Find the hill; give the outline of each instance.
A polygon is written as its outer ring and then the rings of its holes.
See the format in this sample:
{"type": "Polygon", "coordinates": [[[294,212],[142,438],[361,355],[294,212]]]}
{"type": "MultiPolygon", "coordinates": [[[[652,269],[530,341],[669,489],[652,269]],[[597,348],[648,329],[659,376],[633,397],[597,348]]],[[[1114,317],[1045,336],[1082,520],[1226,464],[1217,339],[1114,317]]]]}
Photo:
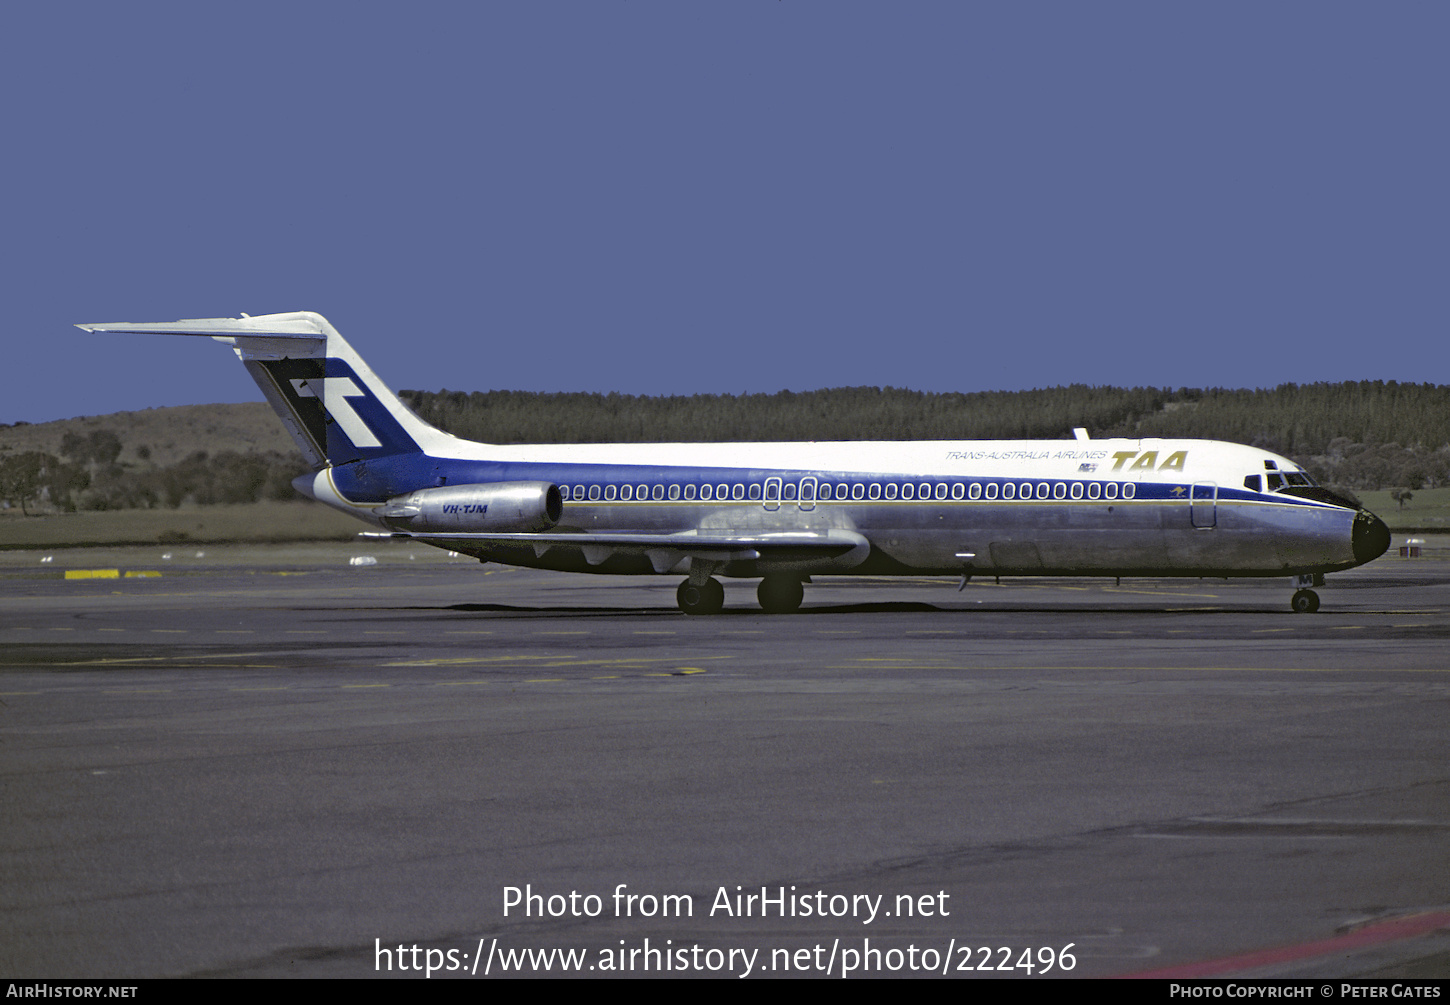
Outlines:
{"type": "Polygon", "coordinates": [[[62,446],[68,434],[85,438],[102,431],[114,432],[124,447],[117,461],[122,464],[168,467],[197,452],[282,453],[296,451],[292,441],[270,407],[264,402],[169,407],[87,416],[44,423],[0,426],[0,453],[34,451],[62,457],[62,446]]]}
{"type": "MultiPolygon", "coordinates": [[[[840,388],[800,393],[647,397],[580,393],[402,391],[399,396],[425,420],[465,438],[498,443],[904,439],[1064,438],[1080,425],[1097,438],[1119,436],[1201,437],[1253,444],[1294,458],[1324,483],[1351,491],[1396,490],[1420,492],[1450,485],[1450,386],[1363,381],[1254,390],[1087,387],[1080,385],[1017,392],[929,393],[878,387],[840,388]]],[[[168,508],[296,499],[289,482],[305,470],[299,452],[265,402],[160,408],[28,425],[0,426],[0,506],[17,506],[25,513],[168,508]]]]}

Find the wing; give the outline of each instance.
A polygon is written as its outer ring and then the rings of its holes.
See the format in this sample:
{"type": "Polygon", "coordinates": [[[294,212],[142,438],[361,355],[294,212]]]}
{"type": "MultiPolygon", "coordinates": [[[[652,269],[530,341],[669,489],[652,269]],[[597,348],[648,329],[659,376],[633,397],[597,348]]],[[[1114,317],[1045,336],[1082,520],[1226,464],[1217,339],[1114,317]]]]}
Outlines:
{"type": "Polygon", "coordinates": [[[508,546],[531,545],[539,558],[551,548],[580,548],[588,565],[599,565],[615,554],[645,554],[657,572],[666,573],[686,557],[714,563],[756,560],[797,563],[818,560],[846,559],[845,568],[855,564],[869,554],[870,544],[864,536],[852,531],[835,529],[819,532],[737,532],[715,533],[693,531],[673,534],[621,533],[442,533],[366,532],[363,537],[419,540],[440,547],[459,546],[456,550],[492,545],[508,546]]]}

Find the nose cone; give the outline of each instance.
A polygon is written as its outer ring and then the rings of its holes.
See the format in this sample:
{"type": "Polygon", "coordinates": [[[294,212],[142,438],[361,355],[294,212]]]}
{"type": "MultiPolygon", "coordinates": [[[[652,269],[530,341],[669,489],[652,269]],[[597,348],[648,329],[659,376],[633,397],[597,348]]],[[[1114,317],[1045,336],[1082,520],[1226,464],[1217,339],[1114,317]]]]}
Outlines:
{"type": "Polygon", "coordinates": [[[1388,549],[1390,542],[1390,533],[1386,523],[1367,510],[1361,509],[1356,515],[1352,530],[1352,549],[1357,564],[1364,564],[1380,556],[1388,549]]]}

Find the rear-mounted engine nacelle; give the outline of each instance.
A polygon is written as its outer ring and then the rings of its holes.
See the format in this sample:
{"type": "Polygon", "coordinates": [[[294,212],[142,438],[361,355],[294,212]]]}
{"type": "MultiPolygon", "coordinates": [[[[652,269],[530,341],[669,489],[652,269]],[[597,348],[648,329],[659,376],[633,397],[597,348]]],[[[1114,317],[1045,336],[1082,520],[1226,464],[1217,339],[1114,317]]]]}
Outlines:
{"type": "Polygon", "coordinates": [[[502,482],[438,487],[420,490],[390,499],[377,513],[387,525],[402,531],[440,533],[524,533],[548,530],[558,522],[562,511],[562,499],[558,486],[545,482],[502,482]]]}

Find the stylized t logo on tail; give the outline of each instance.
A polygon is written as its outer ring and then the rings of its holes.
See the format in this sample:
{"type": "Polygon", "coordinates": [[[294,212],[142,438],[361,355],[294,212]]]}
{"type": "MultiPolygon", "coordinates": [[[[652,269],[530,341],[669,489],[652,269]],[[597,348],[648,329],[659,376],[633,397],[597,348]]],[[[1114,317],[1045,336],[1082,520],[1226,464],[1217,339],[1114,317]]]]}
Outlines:
{"type": "Polygon", "coordinates": [[[321,403],[342,428],[345,434],[357,448],[380,447],[381,443],[346,399],[350,397],[366,397],[366,393],[355,385],[350,377],[324,377],[307,379],[291,379],[290,383],[298,397],[320,397],[314,391],[312,386],[320,381],[322,385],[321,403]]]}

